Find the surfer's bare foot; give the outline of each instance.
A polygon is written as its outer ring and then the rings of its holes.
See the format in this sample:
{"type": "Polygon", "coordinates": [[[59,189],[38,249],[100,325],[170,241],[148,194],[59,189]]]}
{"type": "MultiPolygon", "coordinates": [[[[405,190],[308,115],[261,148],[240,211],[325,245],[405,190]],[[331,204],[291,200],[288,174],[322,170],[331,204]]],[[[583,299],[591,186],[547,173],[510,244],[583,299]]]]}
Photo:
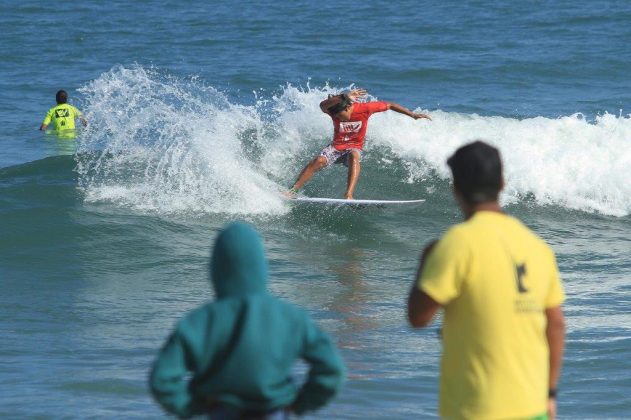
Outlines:
{"type": "Polygon", "coordinates": [[[293,187],[288,190],[282,193],[285,197],[290,198],[296,198],[296,197],[298,193],[298,189],[297,189],[294,187],[293,187]]]}
{"type": "Polygon", "coordinates": [[[352,194],[346,194],[344,198],[350,200],[354,199],[353,198],[352,194]]]}

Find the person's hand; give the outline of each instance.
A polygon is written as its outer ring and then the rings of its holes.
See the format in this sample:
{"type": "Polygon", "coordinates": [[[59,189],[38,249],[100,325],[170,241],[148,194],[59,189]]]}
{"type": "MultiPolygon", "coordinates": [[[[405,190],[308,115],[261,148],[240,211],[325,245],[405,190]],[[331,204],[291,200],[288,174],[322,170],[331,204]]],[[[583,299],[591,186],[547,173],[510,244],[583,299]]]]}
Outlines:
{"type": "Polygon", "coordinates": [[[427,119],[431,121],[432,120],[430,116],[426,114],[418,113],[413,113],[412,118],[416,119],[414,120],[423,119],[427,119]]]}
{"type": "Polygon", "coordinates": [[[548,417],[549,420],[555,420],[557,411],[557,407],[556,398],[549,398],[548,401],[547,411],[548,417]]]}
{"type": "Polygon", "coordinates": [[[354,102],[358,101],[356,100],[366,95],[367,91],[364,89],[354,89],[345,95],[353,102],[354,102]]]}

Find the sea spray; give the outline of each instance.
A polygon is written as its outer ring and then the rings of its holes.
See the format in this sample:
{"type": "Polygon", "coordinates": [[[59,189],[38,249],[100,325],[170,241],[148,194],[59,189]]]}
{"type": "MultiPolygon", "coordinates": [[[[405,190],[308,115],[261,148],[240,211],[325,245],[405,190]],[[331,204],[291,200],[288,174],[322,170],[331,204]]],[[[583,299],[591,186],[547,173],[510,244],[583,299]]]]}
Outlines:
{"type": "Polygon", "coordinates": [[[263,175],[246,156],[241,146],[242,136],[251,131],[257,132],[262,123],[252,108],[230,104],[224,95],[194,79],[183,81],[155,70],[135,66],[131,68],[117,67],[81,89],[86,97],[86,107],[91,123],[90,131],[80,140],[78,170],[87,201],[110,201],[135,208],[165,213],[190,211],[195,212],[249,214],[287,211],[281,200],[275,193],[277,186],[263,175]]]}
{"type": "MultiPolygon", "coordinates": [[[[631,181],[628,175],[628,166],[631,162],[631,118],[607,114],[596,117],[595,121],[589,122],[580,114],[553,119],[542,117],[521,120],[501,117],[484,117],[473,114],[460,114],[434,111],[432,123],[416,127],[407,120],[400,130],[394,130],[394,115],[375,116],[372,127],[373,144],[384,144],[391,148],[397,155],[408,159],[421,158],[442,178],[448,178],[449,174],[445,160],[462,144],[477,139],[482,139],[500,148],[504,162],[506,183],[506,190],[503,199],[505,203],[513,203],[530,196],[538,205],[556,205],[572,209],[599,212],[610,215],[623,216],[631,213],[631,181]]],[[[427,168],[423,167],[418,176],[426,176],[427,168]]]]}
{"type": "MultiPolygon", "coordinates": [[[[136,208],[164,213],[187,212],[242,214],[284,214],[289,208],[278,193],[292,184],[301,168],[332,139],[331,119],[321,112],[318,105],[327,95],[349,87],[298,87],[287,85],[274,92],[257,91],[251,104],[240,104],[229,100],[227,95],[195,78],[182,79],[136,65],[128,68],[119,65],[82,88],[91,127],[80,140],[78,174],[87,202],[106,201],[136,208]]],[[[580,114],[555,118],[541,117],[520,119],[422,109],[405,102],[405,98],[378,98],[395,101],[418,111],[429,113],[433,120],[415,120],[391,111],[374,115],[370,120],[359,188],[371,195],[362,198],[416,198],[420,190],[430,202],[433,190],[450,179],[446,159],[460,146],[475,139],[483,139],[500,148],[505,164],[506,190],[502,197],[504,203],[515,203],[526,199],[538,205],[554,205],[576,210],[623,216],[631,214],[631,182],[628,177],[628,167],[631,162],[631,116],[604,114],[589,122],[580,114]],[[398,185],[396,195],[391,188],[376,189],[394,183],[398,185]]],[[[342,168],[315,175],[312,185],[325,181],[342,188],[346,178],[342,168]]],[[[342,192],[316,188],[310,192],[334,195],[342,192]]]]}

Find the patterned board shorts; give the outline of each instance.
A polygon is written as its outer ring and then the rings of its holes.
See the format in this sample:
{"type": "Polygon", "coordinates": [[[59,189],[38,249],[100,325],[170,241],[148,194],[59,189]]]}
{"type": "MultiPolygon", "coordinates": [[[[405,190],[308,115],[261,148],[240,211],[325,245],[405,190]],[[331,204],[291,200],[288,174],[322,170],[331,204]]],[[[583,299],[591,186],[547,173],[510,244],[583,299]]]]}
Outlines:
{"type": "Polygon", "coordinates": [[[361,162],[361,150],[353,148],[352,149],[338,150],[333,147],[333,145],[329,145],[320,151],[320,156],[326,157],[327,161],[327,166],[336,163],[341,163],[348,168],[348,164],[350,157],[352,151],[358,151],[360,159],[361,162]]]}

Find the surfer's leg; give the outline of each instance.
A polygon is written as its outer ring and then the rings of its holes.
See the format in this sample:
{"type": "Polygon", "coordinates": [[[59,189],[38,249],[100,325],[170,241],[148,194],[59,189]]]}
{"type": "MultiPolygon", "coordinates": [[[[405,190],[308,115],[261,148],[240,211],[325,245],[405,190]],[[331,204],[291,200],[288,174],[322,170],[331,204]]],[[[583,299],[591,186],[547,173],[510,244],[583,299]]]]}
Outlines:
{"type": "Polygon", "coordinates": [[[313,177],[313,175],[327,165],[328,162],[325,156],[320,155],[315,158],[303,169],[294,185],[293,185],[292,189],[297,191],[298,190],[313,177]]]}
{"type": "Polygon", "coordinates": [[[353,193],[355,189],[359,176],[360,172],[360,152],[356,150],[352,150],[349,154],[347,160],[348,171],[347,188],[345,195],[345,199],[353,199],[353,193]]]}

